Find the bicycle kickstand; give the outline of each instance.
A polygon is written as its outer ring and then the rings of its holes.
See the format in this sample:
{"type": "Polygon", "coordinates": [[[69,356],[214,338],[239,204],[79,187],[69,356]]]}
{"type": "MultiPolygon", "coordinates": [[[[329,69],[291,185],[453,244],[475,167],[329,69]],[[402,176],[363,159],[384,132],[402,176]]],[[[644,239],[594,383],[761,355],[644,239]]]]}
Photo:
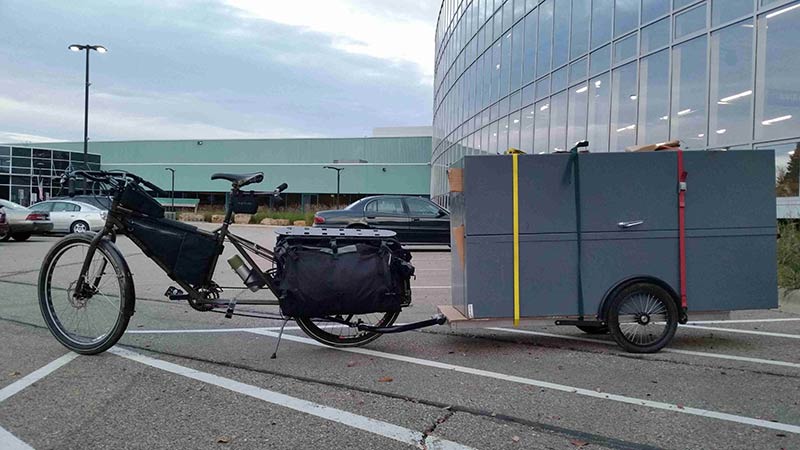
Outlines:
{"type": "Polygon", "coordinates": [[[279,347],[286,323],[290,320],[289,319],[285,319],[282,324],[276,344],[274,352],[271,356],[270,359],[276,359],[277,357],[277,352],[279,347]]]}

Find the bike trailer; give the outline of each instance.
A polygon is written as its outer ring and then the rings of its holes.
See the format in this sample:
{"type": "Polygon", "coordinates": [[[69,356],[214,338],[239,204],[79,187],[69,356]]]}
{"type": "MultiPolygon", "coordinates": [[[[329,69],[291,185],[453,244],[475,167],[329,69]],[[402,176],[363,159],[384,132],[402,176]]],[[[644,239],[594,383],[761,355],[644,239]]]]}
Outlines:
{"type": "Polygon", "coordinates": [[[675,148],[662,151],[615,153],[572,152],[540,155],[466,156],[453,167],[450,198],[452,237],[452,304],[441,307],[452,325],[474,322],[489,326],[500,320],[510,324],[547,319],[563,325],[575,325],[588,332],[609,330],[630,340],[648,341],[651,327],[659,337],[665,320],[669,329],[652,345],[630,345],[633,351],[655,351],[670,339],[678,322],[747,309],[777,308],[776,227],[773,151],[683,151],[675,148]]]}
{"type": "Polygon", "coordinates": [[[279,291],[278,295],[282,313],[290,317],[317,317],[374,313],[398,312],[411,301],[410,278],[414,273],[410,252],[403,249],[391,230],[369,230],[286,227],[277,231],[278,237],[275,248],[276,272],[275,277],[279,291]]]}

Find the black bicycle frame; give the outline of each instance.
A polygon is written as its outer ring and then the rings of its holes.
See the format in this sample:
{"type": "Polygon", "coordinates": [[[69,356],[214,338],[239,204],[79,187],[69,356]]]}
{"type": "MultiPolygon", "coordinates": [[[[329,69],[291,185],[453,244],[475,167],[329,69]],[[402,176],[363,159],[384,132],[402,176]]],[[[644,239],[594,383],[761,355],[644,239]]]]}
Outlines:
{"type": "MultiPolygon", "coordinates": [[[[222,288],[213,283],[212,278],[226,239],[232,243],[240,255],[250,267],[254,271],[264,280],[266,288],[277,295],[273,277],[270,271],[262,271],[250,254],[252,253],[273,263],[275,254],[270,250],[230,232],[229,227],[232,221],[234,212],[230,200],[226,206],[226,213],[221,227],[211,232],[217,237],[217,245],[216,258],[210,266],[205,278],[206,282],[204,286],[195,287],[179,279],[174,279],[187,294],[189,298],[200,304],[214,304],[222,307],[229,302],[208,298],[201,290],[222,288]]],[[[94,236],[91,242],[79,276],[75,290],[76,295],[91,295],[91,292],[86,292],[86,278],[90,268],[93,257],[102,239],[110,237],[113,242],[118,234],[127,236],[140,248],[144,250],[144,246],[140,243],[136,237],[125,233],[124,218],[138,214],[120,207],[119,193],[114,196],[104,228],[94,236]]],[[[249,305],[278,305],[278,300],[242,300],[235,303],[249,305]]],[[[155,258],[150,258],[167,274],[171,271],[155,258]]],[[[107,263],[104,259],[99,274],[104,273],[107,263]]],[[[228,287],[234,289],[246,289],[246,287],[228,287]]],[[[92,286],[96,286],[100,280],[96,280],[92,286]]],[[[239,189],[232,189],[234,194],[239,189]]]]}

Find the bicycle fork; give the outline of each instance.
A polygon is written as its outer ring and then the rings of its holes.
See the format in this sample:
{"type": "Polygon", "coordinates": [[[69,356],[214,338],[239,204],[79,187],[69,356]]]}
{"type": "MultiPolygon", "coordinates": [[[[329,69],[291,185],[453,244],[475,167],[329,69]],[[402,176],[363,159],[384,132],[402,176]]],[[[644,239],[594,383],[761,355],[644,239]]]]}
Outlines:
{"type": "Polygon", "coordinates": [[[95,275],[93,282],[88,287],[91,291],[87,290],[87,278],[94,255],[102,239],[110,233],[105,227],[103,230],[95,235],[90,244],[79,275],[73,295],[76,298],[89,298],[95,293],[94,291],[98,286],[107,267],[108,261],[103,257],[100,269],[95,275]]]}

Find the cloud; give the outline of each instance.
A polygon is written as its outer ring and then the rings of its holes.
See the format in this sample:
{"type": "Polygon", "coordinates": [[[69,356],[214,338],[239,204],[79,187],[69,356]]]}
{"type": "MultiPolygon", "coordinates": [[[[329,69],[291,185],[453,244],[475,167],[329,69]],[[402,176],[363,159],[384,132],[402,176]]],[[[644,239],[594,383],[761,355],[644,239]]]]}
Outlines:
{"type": "Polygon", "coordinates": [[[4,131],[0,131],[0,143],[30,143],[35,142],[40,143],[59,142],[63,142],[63,139],[59,139],[45,136],[4,131]]]}
{"type": "Polygon", "coordinates": [[[335,48],[349,53],[365,55],[394,62],[411,62],[419,68],[426,84],[432,84],[434,69],[434,51],[435,17],[426,20],[416,15],[400,14],[391,4],[381,7],[376,6],[376,2],[370,2],[369,8],[357,0],[306,0],[300,8],[296,2],[253,0],[225,0],[227,5],[239,11],[245,17],[261,19],[290,26],[298,27],[310,32],[326,34],[332,37],[331,45],[335,48]]]}

